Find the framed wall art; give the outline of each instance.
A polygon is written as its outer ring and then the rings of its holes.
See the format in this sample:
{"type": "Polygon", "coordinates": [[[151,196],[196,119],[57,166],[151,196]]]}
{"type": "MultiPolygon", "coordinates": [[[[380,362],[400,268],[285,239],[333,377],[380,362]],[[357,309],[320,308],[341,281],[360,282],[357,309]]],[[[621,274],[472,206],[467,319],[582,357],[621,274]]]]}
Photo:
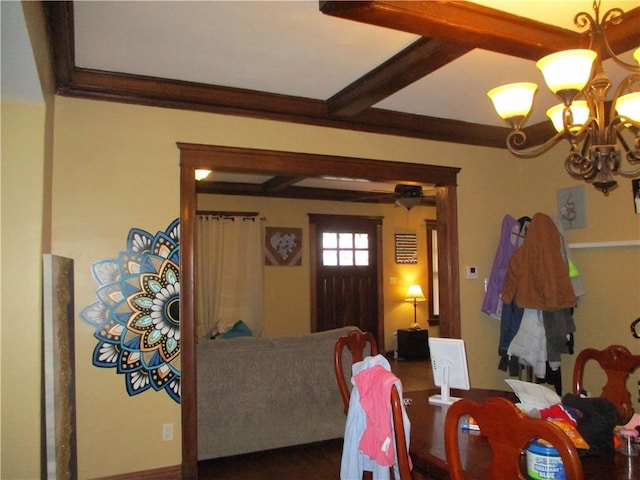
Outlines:
{"type": "Polygon", "coordinates": [[[417,235],[414,233],[397,233],[395,236],[395,258],[396,264],[417,264],[417,235]]]}
{"type": "Polygon", "coordinates": [[[585,193],[585,189],[584,184],[572,187],[564,188],[557,190],[557,203],[558,217],[561,222],[564,229],[573,229],[586,228],[587,224],[585,193]]]}
{"type": "Polygon", "coordinates": [[[265,227],[265,265],[272,266],[300,266],[302,257],[302,228],[273,227],[265,227]]]}

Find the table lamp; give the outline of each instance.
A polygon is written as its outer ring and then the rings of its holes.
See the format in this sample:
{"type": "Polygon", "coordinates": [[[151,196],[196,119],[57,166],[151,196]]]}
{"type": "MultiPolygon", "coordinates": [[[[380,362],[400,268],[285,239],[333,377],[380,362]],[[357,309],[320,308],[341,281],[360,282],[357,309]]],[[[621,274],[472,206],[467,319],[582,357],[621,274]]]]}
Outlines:
{"type": "Polygon", "coordinates": [[[417,303],[420,302],[426,301],[426,299],[420,286],[421,285],[410,285],[407,292],[407,296],[404,301],[409,301],[413,302],[414,308],[414,324],[412,328],[419,329],[419,326],[417,322],[417,303]]]}

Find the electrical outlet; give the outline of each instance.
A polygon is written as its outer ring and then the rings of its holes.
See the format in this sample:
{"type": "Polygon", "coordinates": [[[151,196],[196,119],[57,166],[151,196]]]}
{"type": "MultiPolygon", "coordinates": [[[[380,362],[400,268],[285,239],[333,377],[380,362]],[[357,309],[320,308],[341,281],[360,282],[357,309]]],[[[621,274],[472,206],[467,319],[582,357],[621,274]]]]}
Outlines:
{"type": "Polygon", "coordinates": [[[167,424],[163,424],[162,435],[162,440],[165,441],[172,441],[173,439],[173,426],[172,422],[167,424]]]}

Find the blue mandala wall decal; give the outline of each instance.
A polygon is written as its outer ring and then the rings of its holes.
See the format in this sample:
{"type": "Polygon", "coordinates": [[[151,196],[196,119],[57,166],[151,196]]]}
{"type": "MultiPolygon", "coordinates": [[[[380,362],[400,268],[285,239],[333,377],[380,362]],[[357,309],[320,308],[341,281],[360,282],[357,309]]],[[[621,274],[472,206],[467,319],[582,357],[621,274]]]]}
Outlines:
{"type": "Polygon", "coordinates": [[[105,368],[116,368],[117,373],[124,375],[127,392],[131,397],[151,388],[156,391],[164,390],[178,404],[181,396],[180,367],[180,321],[179,317],[180,277],[179,219],[175,219],[164,232],[158,232],[155,236],[143,230],[135,228],[131,229],[127,238],[127,250],[120,252],[118,258],[100,260],[92,264],[92,275],[98,286],[96,290],[97,300],[82,310],[80,318],[95,329],[94,336],[98,341],[93,353],[93,366],[105,368]]]}

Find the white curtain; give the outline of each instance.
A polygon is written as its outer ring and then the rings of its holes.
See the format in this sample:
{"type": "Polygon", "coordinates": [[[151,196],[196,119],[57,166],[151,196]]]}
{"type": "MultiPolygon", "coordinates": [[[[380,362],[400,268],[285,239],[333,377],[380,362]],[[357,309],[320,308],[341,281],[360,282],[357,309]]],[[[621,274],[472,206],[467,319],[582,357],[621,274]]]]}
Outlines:
{"type": "Polygon", "coordinates": [[[254,336],[260,336],[263,330],[263,238],[260,218],[254,217],[203,215],[198,215],[197,223],[198,249],[196,272],[198,315],[199,322],[197,330],[198,337],[208,336],[215,326],[221,332],[241,320],[248,325],[254,336]]]}

